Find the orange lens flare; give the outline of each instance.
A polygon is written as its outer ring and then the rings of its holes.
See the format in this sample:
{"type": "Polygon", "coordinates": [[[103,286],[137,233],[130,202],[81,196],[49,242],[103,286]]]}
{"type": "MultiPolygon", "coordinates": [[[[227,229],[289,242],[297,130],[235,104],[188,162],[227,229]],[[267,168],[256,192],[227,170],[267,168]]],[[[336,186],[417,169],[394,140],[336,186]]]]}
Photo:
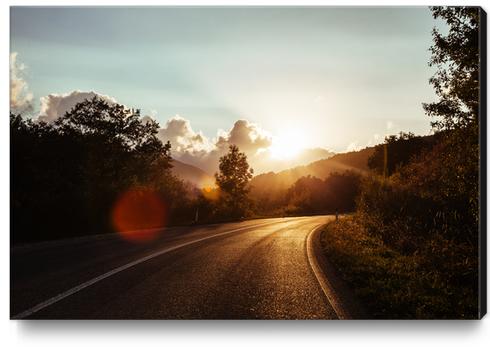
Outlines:
{"type": "Polygon", "coordinates": [[[209,186],[204,186],[206,187],[202,188],[202,193],[205,198],[212,201],[218,200],[219,196],[219,191],[217,188],[209,186]]]}
{"type": "Polygon", "coordinates": [[[113,226],[125,240],[136,242],[146,242],[156,239],[161,228],[165,226],[167,218],[167,209],[165,204],[158,194],[149,190],[137,189],[127,191],[121,195],[114,205],[112,212],[112,222],[113,226]]]}

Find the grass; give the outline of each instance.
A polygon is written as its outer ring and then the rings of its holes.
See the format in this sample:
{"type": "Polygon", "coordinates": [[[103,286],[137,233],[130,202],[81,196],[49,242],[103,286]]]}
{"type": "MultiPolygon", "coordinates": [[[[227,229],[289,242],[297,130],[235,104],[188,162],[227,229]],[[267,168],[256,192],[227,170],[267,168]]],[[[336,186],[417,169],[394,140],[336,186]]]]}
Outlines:
{"type": "Polygon", "coordinates": [[[457,276],[445,267],[434,261],[433,254],[421,250],[410,255],[404,255],[388,247],[380,240],[368,234],[353,215],[328,224],[322,234],[322,247],[324,252],[341,277],[352,289],[371,317],[378,319],[476,319],[478,312],[478,298],[475,294],[474,285],[469,286],[461,282],[455,283],[454,278],[463,276],[457,268],[451,271],[459,271],[457,276]]]}

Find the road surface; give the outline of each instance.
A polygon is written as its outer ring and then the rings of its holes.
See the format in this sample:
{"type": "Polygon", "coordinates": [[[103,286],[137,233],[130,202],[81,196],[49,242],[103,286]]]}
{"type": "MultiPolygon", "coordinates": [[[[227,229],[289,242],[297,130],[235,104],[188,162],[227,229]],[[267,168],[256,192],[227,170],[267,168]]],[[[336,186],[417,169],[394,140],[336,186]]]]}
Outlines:
{"type": "Polygon", "coordinates": [[[328,216],[263,219],[206,226],[183,227],[163,229],[155,240],[149,243],[129,242],[117,235],[105,235],[16,247],[11,250],[11,317],[15,319],[305,319],[336,319],[337,315],[322,290],[308,258],[306,242],[309,233],[332,218],[328,216]]]}

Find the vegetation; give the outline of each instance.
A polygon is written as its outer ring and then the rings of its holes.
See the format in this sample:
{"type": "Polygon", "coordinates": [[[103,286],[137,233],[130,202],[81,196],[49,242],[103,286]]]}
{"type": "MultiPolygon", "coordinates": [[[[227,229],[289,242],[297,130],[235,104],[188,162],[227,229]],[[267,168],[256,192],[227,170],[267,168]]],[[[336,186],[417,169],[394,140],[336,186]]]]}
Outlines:
{"type": "Polygon", "coordinates": [[[439,98],[438,102],[424,104],[424,108],[430,117],[438,117],[432,124],[437,129],[462,129],[475,128],[478,124],[478,118],[480,105],[479,98],[480,82],[479,78],[480,70],[480,51],[479,42],[480,20],[480,9],[476,7],[431,7],[434,19],[442,19],[448,24],[449,32],[445,36],[434,28],[433,35],[434,44],[431,48],[432,55],[429,65],[438,67],[437,73],[429,80],[439,98]]]}
{"type": "Polygon", "coordinates": [[[19,115],[10,115],[11,143],[11,238],[13,243],[114,231],[114,206],[123,198],[131,201],[119,209],[123,225],[150,227],[145,222],[173,224],[235,220],[250,216],[302,215],[341,212],[356,212],[350,217],[328,225],[323,235],[323,246],[327,255],[375,318],[476,318],[478,314],[478,255],[480,214],[479,173],[480,156],[479,85],[479,10],[471,7],[433,7],[433,18],[445,20],[450,30],[444,35],[434,29],[431,64],[439,69],[430,81],[440,99],[423,106],[428,116],[432,117],[435,136],[419,137],[407,132],[387,137],[384,144],[357,152],[343,154],[302,167],[253,177],[245,154],[232,144],[227,154],[220,158],[215,188],[209,187],[201,191],[188,186],[172,174],[171,145],[157,139],[158,124],[153,121],[143,122],[139,112],[96,98],[78,104],[54,123],[27,120],[19,115]],[[158,209],[165,208],[164,218],[148,218],[149,209],[140,208],[136,219],[127,218],[128,211],[135,210],[133,201],[145,201],[144,192],[150,192],[150,199],[158,209]]]}
{"type": "Polygon", "coordinates": [[[402,167],[409,163],[411,159],[432,148],[439,138],[439,134],[431,136],[416,136],[412,133],[408,133],[400,132],[398,136],[394,135],[387,136],[383,145],[374,147],[374,153],[368,158],[368,167],[377,174],[384,177],[389,176],[396,172],[402,167]]]}
{"type": "Polygon", "coordinates": [[[238,146],[231,145],[227,154],[220,158],[219,163],[219,173],[215,174],[216,179],[216,183],[220,190],[220,199],[219,204],[220,214],[228,216],[232,218],[240,218],[249,214],[250,206],[250,201],[248,197],[248,184],[253,175],[253,169],[250,168],[245,153],[240,152],[238,146]]]}
{"type": "Polygon", "coordinates": [[[477,266],[477,258],[469,258],[467,263],[453,263],[446,260],[466,257],[471,250],[461,244],[454,244],[442,239],[422,244],[418,251],[407,254],[390,247],[382,240],[367,232],[360,219],[349,217],[328,225],[322,235],[322,246],[334,266],[344,281],[350,285],[367,310],[374,319],[467,319],[476,318],[478,310],[475,294],[471,286],[463,285],[471,274],[467,270],[477,266]]]}
{"type": "Polygon", "coordinates": [[[171,143],[162,143],[157,137],[158,124],[154,121],[143,122],[140,113],[96,97],[80,103],[53,123],[35,121],[11,114],[10,120],[11,136],[11,210],[12,218],[11,239],[13,243],[60,238],[116,231],[122,229],[152,228],[165,225],[201,223],[235,220],[252,216],[302,215],[353,211],[361,177],[354,171],[340,173],[334,172],[323,180],[308,176],[299,178],[277,192],[269,203],[256,195],[249,195],[253,171],[249,166],[246,155],[236,146],[230,146],[229,151],[219,160],[219,172],[215,175],[216,186],[200,190],[172,175],[171,143]]]}
{"type": "Polygon", "coordinates": [[[134,112],[116,104],[109,104],[101,99],[96,98],[80,103],[52,124],[27,120],[18,115],[10,115],[11,144],[11,209],[12,219],[11,238],[13,242],[28,241],[104,232],[112,230],[110,215],[118,196],[129,190],[150,190],[158,194],[165,204],[170,223],[182,222],[192,214],[193,207],[184,185],[171,174],[170,143],[164,144],[156,137],[158,126],[155,122],[142,123],[139,111],[134,112]]]}
{"type": "Polygon", "coordinates": [[[385,143],[377,148],[368,163],[374,173],[363,180],[357,202],[357,210],[354,218],[329,227],[324,235],[324,247],[329,257],[341,270],[342,275],[353,287],[371,310],[373,316],[381,318],[478,318],[479,169],[479,123],[478,118],[479,102],[479,49],[478,44],[479,22],[479,10],[475,8],[438,8],[432,8],[434,18],[444,19],[450,28],[446,37],[435,31],[430,64],[438,66],[438,72],[430,81],[440,98],[437,102],[423,105],[428,115],[437,119],[433,124],[437,135],[427,140],[407,134],[387,138],[385,143]]]}
{"type": "Polygon", "coordinates": [[[368,173],[368,159],[375,149],[371,147],[360,151],[337,154],[330,158],[314,162],[308,165],[293,168],[276,173],[271,172],[255,176],[250,183],[250,196],[256,205],[255,214],[265,216],[311,214],[342,212],[353,212],[355,208],[355,194],[357,194],[361,176],[368,173]],[[315,200],[314,204],[310,203],[315,200]]]}
{"type": "Polygon", "coordinates": [[[346,171],[342,173],[333,173],[324,180],[314,177],[308,176],[301,178],[292,185],[287,191],[285,197],[285,206],[284,214],[292,215],[299,214],[331,214],[337,212],[352,212],[355,208],[355,199],[358,194],[361,178],[360,174],[350,171],[346,171]]]}

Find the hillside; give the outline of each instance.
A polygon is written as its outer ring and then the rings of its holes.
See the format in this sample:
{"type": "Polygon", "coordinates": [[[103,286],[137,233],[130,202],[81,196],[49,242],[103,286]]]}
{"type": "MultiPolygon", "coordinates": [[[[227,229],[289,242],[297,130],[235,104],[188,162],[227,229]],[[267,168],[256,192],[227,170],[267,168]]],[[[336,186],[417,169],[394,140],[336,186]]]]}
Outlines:
{"type": "MultiPolygon", "coordinates": [[[[332,156],[326,159],[319,160],[303,166],[297,166],[293,168],[281,171],[276,173],[272,172],[261,174],[254,177],[251,182],[252,188],[252,194],[260,191],[261,193],[274,192],[288,188],[299,178],[310,175],[320,178],[326,178],[331,172],[339,172],[347,170],[352,170],[360,172],[367,171],[367,159],[374,153],[374,148],[370,147],[360,151],[338,154],[332,156]]],[[[183,180],[191,183],[200,188],[207,186],[213,186],[215,181],[214,177],[197,167],[174,159],[172,162],[173,167],[172,172],[178,177],[183,180]]]]}
{"type": "Polygon", "coordinates": [[[173,174],[183,180],[191,183],[197,187],[202,188],[206,186],[213,186],[215,181],[213,176],[209,175],[203,170],[192,165],[186,164],[177,160],[173,159],[171,164],[173,165],[172,170],[173,174]]]}
{"type": "Polygon", "coordinates": [[[253,195],[260,195],[272,193],[288,188],[301,177],[311,175],[323,179],[327,177],[334,172],[340,172],[350,170],[362,173],[368,170],[367,162],[369,157],[374,153],[374,147],[369,147],[359,151],[337,154],[327,159],[319,160],[304,166],[300,166],[290,169],[281,171],[277,173],[271,172],[255,176],[251,181],[252,191],[253,195]]]}

